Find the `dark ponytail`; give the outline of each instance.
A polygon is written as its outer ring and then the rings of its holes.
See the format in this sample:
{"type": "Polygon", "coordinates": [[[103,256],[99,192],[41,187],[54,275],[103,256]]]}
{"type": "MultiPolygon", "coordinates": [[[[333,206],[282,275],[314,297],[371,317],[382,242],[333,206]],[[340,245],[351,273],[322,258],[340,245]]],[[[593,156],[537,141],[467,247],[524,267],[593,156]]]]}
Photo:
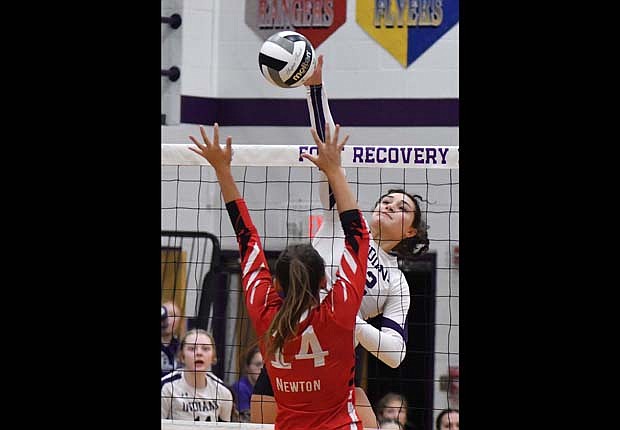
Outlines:
{"type": "Polygon", "coordinates": [[[287,340],[295,336],[298,323],[303,313],[320,302],[319,295],[320,283],[325,276],[325,268],[323,260],[315,249],[310,244],[302,244],[288,246],[279,256],[275,265],[275,276],[284,294],[284,302],[272,321],[264,337],[268,357],[275,358],[276,351],[282,351],[287,340]]]}

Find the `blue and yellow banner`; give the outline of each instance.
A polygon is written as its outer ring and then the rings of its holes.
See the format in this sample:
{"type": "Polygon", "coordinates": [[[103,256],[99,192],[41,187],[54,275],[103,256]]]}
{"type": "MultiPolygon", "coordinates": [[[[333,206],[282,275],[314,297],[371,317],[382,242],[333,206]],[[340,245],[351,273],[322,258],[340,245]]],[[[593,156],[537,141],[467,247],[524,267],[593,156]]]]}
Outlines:
{"type": "Polygon", "coordinates": [[[357,0],[356,9],[356,21],[366,32],[389,52],[403,67],[407,67],[418,58],[459,21],[459,0],[357,0]]]}

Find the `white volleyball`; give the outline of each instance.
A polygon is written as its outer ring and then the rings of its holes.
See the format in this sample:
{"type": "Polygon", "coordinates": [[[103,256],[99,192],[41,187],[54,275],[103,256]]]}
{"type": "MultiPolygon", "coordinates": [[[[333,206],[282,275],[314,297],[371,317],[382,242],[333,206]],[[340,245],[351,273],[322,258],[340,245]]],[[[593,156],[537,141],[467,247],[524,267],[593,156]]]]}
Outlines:
{"type": "Polygon", "coordinates": [[[314,49],[312,45],[308,39],[299,33],[292,31],[281,31],[269,37],[263,44],[260,50],[258,59],[260,71],[267,81],[274,85],[284,88],[292,88],[301,86],[314,72],[316,65],[316,57],[314,49]]]}

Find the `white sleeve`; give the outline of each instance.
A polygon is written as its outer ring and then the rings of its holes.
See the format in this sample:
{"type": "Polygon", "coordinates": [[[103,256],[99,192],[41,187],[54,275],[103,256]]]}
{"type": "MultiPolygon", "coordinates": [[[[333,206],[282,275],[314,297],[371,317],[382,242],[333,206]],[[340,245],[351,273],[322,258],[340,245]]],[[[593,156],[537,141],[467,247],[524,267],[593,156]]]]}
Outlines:
{"type": "Polygon", "coordinates": [[[220,403],[218,414],[221,421],[227,422],[231,422],[232,416],[233,397],[231,391],[227,389],[224,385],[220,385],[220,392],[222,396],[222,400],[220,403]]]}
{"type": "MultiPolygon", "coordinates": [[[[331,136],[335,134],[335,124],[330,112],[328,100],[324,85],[307,86],[306,95],[310,119],[311,127],[315,129],[321,140],[325,141],[325,129],[328,124],[331,136]]],[[[320,184],[319,191],[322,204],[324,209],[335,209],[335,199],[332,194],[326,176],[320,171],[320,184]]]]}
{"type": "Polygon", "coordinates": [[[391,271],[389,293],[384,304],[382,312],[383,319],[389,321],[385,321],[381,324],[386,326],[386,322],[391,325],[394,325],[394,330],[405,333],[406,325],[406,321],[410,306],[410,289],[403,271],[397,270],[391,271]]]}
{"type": "Polygon", "coordinates": [[[356,338],[363,347],[372,354],[387,365],[393,368],[398,367],[402,362],[406,354],[406,345],[401,335],[392,329],[383,326],[380,331],[357,316],[356,323],[356,338]]]}
{"type": "Polygon", "coordinates": [[[306,90],[306,95],[310,118],[311,127],[316,129],[317,133],[323,141],[325,138],[325,128],[326,124],[329,124],[331,136],[333,136],[335,129],[335,124],[330,112],[328,100],[325,89],[325,87],[323,84],[317,85],[308,86],[306,90]]]}
{"type": "Polygon", "coordinates": [[[164,384],[161,390],[161,419],[172,419],[171,408],[171,398],[172,396],[170,388],[171,384],[164,384]]]}
{"type": "Polygon", "coordinates": [[[403,273],[398,270],[398,277],[390,286],[390,293],[386,299],[382,314],[382,326],[380,331],[358,316],[356,327],[356,338],[364,348],[390,367],[395,368],[401,364],[406,354],[406,323],[410,305],[410,293],[408,284],[403,273]]]}

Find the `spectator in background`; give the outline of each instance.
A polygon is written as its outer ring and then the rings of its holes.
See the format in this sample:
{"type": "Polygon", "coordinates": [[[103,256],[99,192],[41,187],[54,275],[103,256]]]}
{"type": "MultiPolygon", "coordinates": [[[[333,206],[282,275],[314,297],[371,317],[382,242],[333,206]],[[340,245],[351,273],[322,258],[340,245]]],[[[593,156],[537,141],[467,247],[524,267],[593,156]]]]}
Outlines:
{"type": "Polygon", "coordinates": [[[186,333],[181,342],[179,354],[179,361],[182,365],[182,369],[176,370],[163,377],[161,381],[161,418],[165,419],[214,422],[219,421],[230,422],[234,417],[233,394],[223,382],[209,370],[216,361],[216,355],[215,342],[211,334],[201,329],[192,329],[186,333]]]}
{"type": "Polygon", "coordinates": [[[436,430],[459,430],[459,409],[445,409],[440,412],[437,418],[436,423],[436,430]]]}
{"type": "Polygon", "coordinates": [[[397,420],[393,419],[385,419],[383,420],[379,420],[379,429],[384,430],[404,430],[404,428],[402,424],[397,420]]]}
{"type": "Polygon", "coordinates": [[[382,397],[377,404],[377,418],[380,422],[390,420],[398,421],[402,425],[403,429],[415,429],[412,425],[408,423],[408,403],[406,399],[403,395],[391,392],[389,392],[382,397]]]}
{"type": "Polygon", "coordinates": [[[250,422],[250,400],[254,386],[263,367],[263,358],[258,346],[255,346],[246,353],[244,361],[244,375],[231,387],[237,401],[237,408],[239,411],[241,422],[250,422]]]}
{"type": "Polygon", "coordinates": [[[179,307],[172,301],[166,301],[162,306],[161,331],[161,378],[179,367],[179,363],[176,359],[179,350],[180,340],[185,335],[185,323],[179,307]]]}

